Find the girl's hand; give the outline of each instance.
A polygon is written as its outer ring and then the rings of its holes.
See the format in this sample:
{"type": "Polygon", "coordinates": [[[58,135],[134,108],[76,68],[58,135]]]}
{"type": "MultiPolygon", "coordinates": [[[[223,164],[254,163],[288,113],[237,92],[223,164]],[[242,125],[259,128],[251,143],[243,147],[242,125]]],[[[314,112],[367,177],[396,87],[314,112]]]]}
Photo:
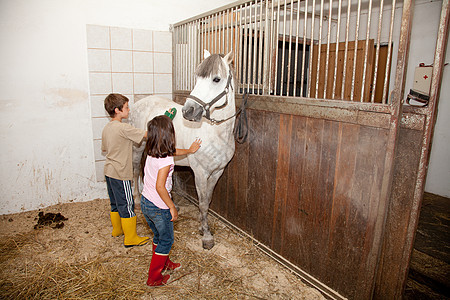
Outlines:
{"type": "Polygon", "coordinates": [[[178,218],[178,213],[176,208],[175,207],[171,207],[173,208],[170,208],[170,212],[172,217],[173,218],[169,221],[173,221],[172,222],[177,220],[178,218]]]}
{"type": "Polygon", "coordinates": [[[202,140],[199,138],[195,138],[197,139],[193,142],[188,150],[189,150],[189,153],[195,153],[201,146],[202,140]]]}

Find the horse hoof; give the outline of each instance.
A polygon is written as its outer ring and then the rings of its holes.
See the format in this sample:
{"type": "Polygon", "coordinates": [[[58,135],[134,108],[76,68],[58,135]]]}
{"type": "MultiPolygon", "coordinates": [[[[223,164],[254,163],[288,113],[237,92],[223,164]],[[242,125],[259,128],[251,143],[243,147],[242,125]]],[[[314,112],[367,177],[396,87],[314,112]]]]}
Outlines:
{"type": "Polygon", "coordinates": [[[213,248],[214,246],[214,241],[213,239],[211,240],[202,240],[203,248],[207,250],[209,250],[213,248]]]}

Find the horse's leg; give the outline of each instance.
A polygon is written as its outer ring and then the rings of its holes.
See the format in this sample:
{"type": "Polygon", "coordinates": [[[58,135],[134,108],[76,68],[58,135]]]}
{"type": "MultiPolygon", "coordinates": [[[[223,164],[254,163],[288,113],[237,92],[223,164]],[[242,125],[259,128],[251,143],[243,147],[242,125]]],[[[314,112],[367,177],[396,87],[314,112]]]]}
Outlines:
{"type": "Polygon", "coordinates": [[[214,172],[210,175],[208,179],[203,178],[198,186],[196,177],[196,186],[199,198],[200,222],[200,231],[203,235],[202,240],[203,248],[209,250],[214,246],[214,239],[210,231],[208,223],[208,214],[209,206],[211,201],[214,188],[218,180],[223,172],[223,168],[222,170],[214,172]]]}

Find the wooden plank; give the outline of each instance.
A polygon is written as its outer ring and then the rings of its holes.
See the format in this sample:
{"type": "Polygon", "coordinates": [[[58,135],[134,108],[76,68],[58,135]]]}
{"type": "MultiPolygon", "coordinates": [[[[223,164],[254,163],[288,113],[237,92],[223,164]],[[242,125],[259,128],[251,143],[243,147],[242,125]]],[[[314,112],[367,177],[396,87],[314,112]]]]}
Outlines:
{"type": "MultiPolygon", "coordinates": [[[[319,259],[325,258],[325,262],[328,252],[328,234],[331,229],[329,226],[331,217],[333,201],[333,194],[335,178],[336,158],[338,146],[339,128],[339,123],[337,122],[324,120],[321,144],[321,148],[320,167],[318,171],[319,175],[318,179],[317,198],[315,202],[317,207],[316,211],[317,215],[317,236],[319,240],[319,247],[318,251],[321,257],[319,259]]],[[[326,279],[329,273],[327,264],[324,263],[319,265],[318,273],[320,274],[320,278],[326,279]]]]}
{"type": "Polygon", "coordinates": [[[352,289],[356,287],[356,283],[350,279],[341,280],[347,276],[352,276],[352,273],[348,274],[346,264],[352,264],[356,249],[353,248],[351,242],[353,228],[350,227],[346,224],[350,221],[351,205],[349,199],[351,199],[351,193],[355,171],[356,163],[356,148],[359,131],[359,126],[341,123],[339,126],[338,147],[336,157],[336,162],[334,180],[333,199],[330,222],[329,226],[330,230],[328,237],[328,253],[326,257],[326,263],[329,270],[334,270],[325,279],[325,283],[331,285],[336,290],[344,295],[348,296],[349,290],[349,285],[353,285],[352,289]]]}
{"type": "Polygon", "coordinates": [[[284,232],[283,226],[285,225],[284,218],[285,220],[286,203],[289,179],[289,174],[290,152],[292,128],[292,115],[285,115],[280,115],[278,147],[276,177],[276,186],[274,203],[272,227],[272,240],[271,249],[279,253],[282,247],[282,239],[280,233],[284,232]]]}
{"type": "Polygon", "coordinates": [[[306,126],[306,118],[297,116],[293,116],[292,123],[292,129],[290,137],[291,141],[289,165],[289,178],[285,210],[282,222],[283,226],[281,233],[282,248],[279,253],[298,266],[302,266],[306,260],[306,249],[307,241],[305,238],[303,224],[297,221],[300,217],[306,213],[300,209],[301,185],[301,181],[304,164],[305,148],[306,126]]]}
{"type": "Polygon", "coordinates": [[[252,233],[255,237],[266,245],[271,245],[272,235],[271,230],[267,230],[267,224],[271,224],[273,219],[273,200],[275,196],[276,172],[276,162],[278,143],[278,133],[279,115],[274,113],[255,111],[249,121],[249,126],[251,134],[251,138],[249,141],[249,161],[248,165],[249,173],[249,184],[248,205],[252,208],[247,220],[250,228],[252,228],[252,233]]]}

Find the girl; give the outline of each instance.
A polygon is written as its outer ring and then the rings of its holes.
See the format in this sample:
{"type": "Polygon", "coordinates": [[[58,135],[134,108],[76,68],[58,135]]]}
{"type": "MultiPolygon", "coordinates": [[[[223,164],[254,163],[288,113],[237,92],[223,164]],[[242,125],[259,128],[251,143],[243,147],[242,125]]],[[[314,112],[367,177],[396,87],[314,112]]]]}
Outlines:
{"type": "Polygon", "coordinates": [[[153,242],[153,253],[150,265],[147,285],[152,286],[158,286],[166,284],[171,275],[161,275],[162,270],[174,270],[182,265],[173,262],[168,258],[174,239],[173,221],[177,220],[178,216],[177,210],[171,198],[170,192],[172,188],[172,177],[174,166],[173,155],[184,155],[194,153],[200,148],[201,140],[197,139],[193,142],[189,149],[175,149],[175,134],[173,124],[169,117],[162,115],[154,118],[147,124],[148,136],[144,152],[141,159],[141,176],[143,177],[144,187],[142,193],[141,206],[141,210],[145,217],[149,226],[154,233],[153,242]]]}

